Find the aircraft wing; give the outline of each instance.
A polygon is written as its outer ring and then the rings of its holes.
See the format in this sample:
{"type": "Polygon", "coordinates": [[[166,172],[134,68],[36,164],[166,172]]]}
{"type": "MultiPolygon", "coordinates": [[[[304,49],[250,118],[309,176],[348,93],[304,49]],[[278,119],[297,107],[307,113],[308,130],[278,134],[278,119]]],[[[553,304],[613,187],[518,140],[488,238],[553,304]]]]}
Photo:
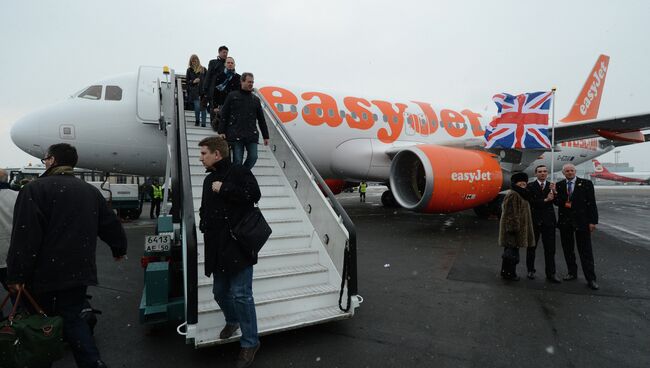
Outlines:
{"type": "Polygon", "coordinates": [[[650,129],[650,113],[632,115],[600,119],[574,123],[556,124],[555,129],[555,142],[558,143],[596,137],[602,137],[616,141],[620,141],[632,143],[639,143],[645,141],[646,137],[640,131],[650,129]]]}

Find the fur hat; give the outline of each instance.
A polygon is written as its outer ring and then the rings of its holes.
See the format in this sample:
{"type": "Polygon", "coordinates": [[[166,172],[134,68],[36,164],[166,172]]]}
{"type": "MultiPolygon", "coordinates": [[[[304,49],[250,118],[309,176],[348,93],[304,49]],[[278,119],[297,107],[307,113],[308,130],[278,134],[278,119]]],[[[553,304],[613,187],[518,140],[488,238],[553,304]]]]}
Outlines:
{"type": "Polygon", "coordinates": [[[526,173],[522,172],[516,172],[518,173],[514,173],[511,177],[511,183],[514,184],[518,183],[523,181],[527,183],[528,181],[528,176],[526,173]]]}

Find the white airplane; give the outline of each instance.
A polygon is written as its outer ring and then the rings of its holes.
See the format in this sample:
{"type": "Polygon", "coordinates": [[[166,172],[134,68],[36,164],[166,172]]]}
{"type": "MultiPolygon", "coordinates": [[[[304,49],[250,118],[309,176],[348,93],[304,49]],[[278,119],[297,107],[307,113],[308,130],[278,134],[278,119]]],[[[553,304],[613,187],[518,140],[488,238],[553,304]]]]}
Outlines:
{"type": "MultiPolygon", "coordinates": [[[[369,99],[350,94],[336,95],[309,89],[291,89],[273,85],[264,85],[257,90],[269,103],[292,137],[299,145],[335,192],[340,192],[344,181],[367,181],[388,183],[391,189],[382,195],[382,202],[388,204],[396,200],[401,207],[420,212],[445,213],[480,207],[489,203],[507,186],[507,172],[525,170],[531,174],[536,165],[545,164],[550,168],[551,158],[550,152],[524,152],[516,150],[485,150],[484,133],[488,119],[474,110],[466,109],[436,108],[423,101],[369,99]]],[[[160,104],[156,87],[158,79],[165,80],[161,68],[141,67],[138,72],[98,81],[58,104],[40,109],[18,120],[12,127],[11,136],[16,145],[33,156],[43,157],[48,146],[55,143],[68,142],[76,146],[79,153],[79,167],[110,172],[163,176],[165,167],[166,138],[158,129],[160,104]]],[[[601,146],[597,137],[636,143],[645,141],[641,130],[650,128],[650,114],[595,120],[603,90],[610,57],[600,55],[571,111],[555,129],[557,148],[555,167],[559,171],[563,163],[581,164],[611,150],[614,146],[601,146]]]]}

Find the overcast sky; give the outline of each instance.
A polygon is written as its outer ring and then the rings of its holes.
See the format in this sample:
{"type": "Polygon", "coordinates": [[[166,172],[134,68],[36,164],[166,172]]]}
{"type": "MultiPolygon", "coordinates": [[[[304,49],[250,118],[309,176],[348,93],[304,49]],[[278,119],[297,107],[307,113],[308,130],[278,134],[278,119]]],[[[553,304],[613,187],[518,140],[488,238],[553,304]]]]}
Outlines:
{"type": "MultiPolygon", "coordinates": [[[[0,167],[14,167],[37,161],[15,147],[9,136],[10,127],[17,118],[41,106],[58,101],[99,79],[112,75],[136,71],[139,65],[168,65],[184,73],[190,53],[197,53],[205,65],[216,56],[218,46],[226,44],[237,63],[237,71],[254,71],[257,82],[267,81],[316,89],[342,91],[365,97],[428,101],[436,106],[470,108],[476,110],[492,109],[491,96],[498,92],[520,93],[557,88],[556,112],[559,119],[567,113],[599,54],[604,53],[611,57],[599,118],[650,111],[650,32],[647,27],[650,2],[646,1],[437,1],[425,2],[420,0],[378,1],[329,0],[325,1],[146,1],[22,1],[2,1],[0,8],[1,86],[0,91],[0,167]]],[[[629,162],[638,170],[650,170],[650,143],[621,148],[620,160],[629,162]]],[[[602,157],[600,161],[614,161],[611,153],[602,157]]]]}

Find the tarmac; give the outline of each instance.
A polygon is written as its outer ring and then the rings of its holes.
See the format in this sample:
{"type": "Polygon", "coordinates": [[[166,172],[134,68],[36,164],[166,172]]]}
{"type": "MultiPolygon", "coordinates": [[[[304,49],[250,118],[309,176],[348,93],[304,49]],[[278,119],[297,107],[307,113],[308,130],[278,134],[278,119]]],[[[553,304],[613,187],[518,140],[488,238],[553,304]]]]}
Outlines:
{"type": "MultiPolygon", "coordinates": [[[[366,203],[359,203],[358,193],[345,193],[338,196],[358,229],[358,275],[359,293],[365,300],[352,319],[324,324],[262,337],[254,367],[644,367],[650,367],[650,216],[648,209],[650,187],[596,188],[601,222],[593,236],[596,271],[601,290],[595,291],[588,289],[581,271],[577,280],[556,285],[544,282],[543,250],[537,250],[537,280],[502,281],[498,276],[501,250],[496,244],[498,220],[481,220],[470,211],[445,215],[416,214],[402,209],[383,208],[380,203],[382,188],[370,186],[366,203]]],[[[109,367],[233,367],[239,345],[235,343],[196,350],[175,332],[175,326],[169,325],[154,329],[139,324],[138,310],[143,284],[143,271],[139,264],[145,235],[154,232],[146,207],[142,219],[125,225],[130,247],[128,262],[114,263],[107,245],[98,244],[98,266],[100,286],[90,289],[93,307],[103,311],[94,334],[103,358],[109,367]]],[[[559,276],[567,272],[557,235],[556,262],[559,276]]],[[[53,367],[75,367],[69,351],[64,359],[53,367]]],[[[518,265],[519,276],[526,276],[524,262],[518,265]]]]}

